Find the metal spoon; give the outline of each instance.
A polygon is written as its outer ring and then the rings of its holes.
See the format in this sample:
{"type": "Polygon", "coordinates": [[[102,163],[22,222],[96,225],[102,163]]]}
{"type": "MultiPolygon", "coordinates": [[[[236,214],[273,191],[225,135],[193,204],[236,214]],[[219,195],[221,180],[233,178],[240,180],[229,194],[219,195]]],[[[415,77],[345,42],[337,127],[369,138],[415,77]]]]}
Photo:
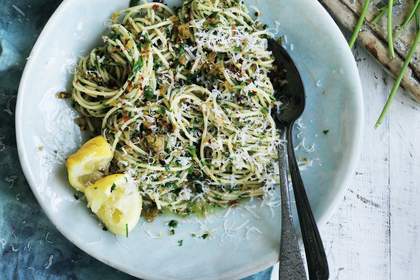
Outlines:
{"type": "MultiPolygon", "coordinates": [[[[270,79],[276,92],[275,93],[276,98],[283,103],[281,110],[275,108],[272,113],[276,123],[277,128],[286,135],[288,162],[293,188],[300,226],[305,251],[308,270],[310,280],[323,280],[328,279],[329,275],[328,263],[320,235],[308,200],[295,156],[293,142],[293,126],[295,122],[303,113],[305,106],[305,93],[303,83],[299,73],[293,61],[284,48],[273,39],[268,39],[268,48],[272,53],[275,60],[274,69],[270,74],[270,79]]],[[[281,251],[287,251],[282,245],[281,251]]],[[[280,269],[282,265],[280,261],[280,269]]]]}

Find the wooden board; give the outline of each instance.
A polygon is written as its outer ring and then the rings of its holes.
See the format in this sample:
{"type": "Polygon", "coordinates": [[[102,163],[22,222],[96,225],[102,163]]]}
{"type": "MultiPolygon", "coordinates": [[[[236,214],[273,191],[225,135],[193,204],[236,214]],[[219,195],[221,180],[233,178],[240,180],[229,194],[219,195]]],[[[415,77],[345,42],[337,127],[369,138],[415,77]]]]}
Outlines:
{"type": "MultiPolygon", "coordinates": [[[[358,42],[360,43],[394,76],[398,75],[404,61],[404,58],[411,45],[415,35],[415,25],[413,21],[409,27],[397,37],[394,45],[396,54],[395,59],[390,59],[388,54],[386,25],[387,21],[385,16],[376,24],[371,23],[374,17],[378,12],[378,8],[385,2],[381,0],[372,0],[367,17],[367,20],[360,33],[358,42]]],[[[319,0],[332,15],[338,23],[350,31],[353,31],[355,25],[359,17],[364,0],[319,0]]],[[[420,102],[420,48],[417,48],[414,58],[410,64],[407,72],[402,81],[402,85],[411,95],[417,102],[420,102]]],[[[394,26],[398,26],[403,21],[413,4],[412,0],[406,0],[395,6],[394,11],[394,26]]]]}

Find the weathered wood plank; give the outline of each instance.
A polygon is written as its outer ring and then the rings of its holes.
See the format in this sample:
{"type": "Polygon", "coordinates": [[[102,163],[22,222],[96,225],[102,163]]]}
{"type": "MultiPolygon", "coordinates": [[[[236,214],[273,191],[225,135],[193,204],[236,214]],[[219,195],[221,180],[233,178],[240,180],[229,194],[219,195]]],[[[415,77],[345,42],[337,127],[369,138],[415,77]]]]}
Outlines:
{"type": "MultiPolygon", "coordinates": [[[[409,47],[414,32],[412,27],[398,39],[395,46],[397,52],[395,59],[390,59],[388,55],[388,49],[386,41],[386,34],[384,25],[386,21],[382,21],[380,25],[375,25],[370,22],[377,11],[376,6],[373,4],[367,19],[368,21],[362,29],[359,36],[359,42],[368,49],[371,54],[395,77],[400,71],[406,53],[409,47]]],[[[356,23],[361,6],[358,1],[340,0],[320,0],[335,18],[340,23],[349,30],[353,30],[356,23]]],[[[415,57],[402,81],[402,86],[410,92],[412,97],[420,103],[420,74],[419,49],[415,57]]],[[[404,18],[403,7],[399,8],[397,24],[404,18]]]]}
{"type": "Polygon", "coordinates": [[[392,279],[416,280],[420,278],[420,267],[419,263],[420,255],[420,159],[420,112],[416,104],[403,96],[399,95],[394,102],[391,113],[391,124],[390,128],[391,140],[391,148],[390,163],[391,175],[390,179],[391,189],[391,263],[392,267],[391,272],[392,279]]]}
{"type": "Polygon", "coordinates": [[[386,75],[377,64],[367,57],[367,53],[363,50],[355,49],[356,57],[358,61],[360,74],[363,79],[363,85],[366,117],[362,155],[352,183],[348,186],[348,190],[341,206],[321,232],[324,238],[331,269],[331,279],[349,280],[358,279],[383,280],[390,279],[390,226],[389,222],[390,210],[389,183],[389,146],[390,142],[389,123],[385,122],[381,130],[374,130],[373,126],[385,100],[385,95],[379,93],[388,91],[390,86],[384,84],[383,79],[386,79],[386,75]]]}
{"type": "MultiPolygon", "coordinates": [[[[387,17],[383,16],[381,20],[377,24],[373,24],[372,21],[379,11],[378,7],[381,7],[388,2],[381,0],[372,0],[367,17],[367,21],[369,26],[376,34],[379,38],[385,41],[387,37],[387,17]]],[[[409,27],[403,32],[399,32],[395,39],[395,49],[401,56],[405,56],[415,36],[415,23],[413,20],[409,27]]],[[[404,0],[406,1],[394,1],[398,4],[394,8],[393,24],[395,28],[401,24],[414,4],[415,0],[411,1],[404,0]]],[[[357,16],[361,10],[364,0],[357,1],[353,0],[339,0],[342,2],[357,16]]],[[[416,74],[419,75],[420,66],[415,67],[415,64],[420,54],[420,47],[416,53],[415,58],[412,63],[412,67],[416,68],[416,74]]]]}

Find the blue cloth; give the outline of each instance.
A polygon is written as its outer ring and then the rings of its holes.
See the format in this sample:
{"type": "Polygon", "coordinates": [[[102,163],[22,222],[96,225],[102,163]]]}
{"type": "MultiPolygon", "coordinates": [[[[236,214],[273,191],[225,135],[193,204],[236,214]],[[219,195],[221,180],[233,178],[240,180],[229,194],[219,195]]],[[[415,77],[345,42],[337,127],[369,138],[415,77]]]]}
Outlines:
{"type": "MultiPolygon", "coordinates": [[[[22,173],[18,159],[15,137],[14,120],[14,111],[18,86],[23,69],[30,51],[45,23],[61,1],[55,0],[0,0],[0,169],[0,279],[104,279],[117,279],[121,280],[134,278],[105,265],[84,253],[63,237],[55,228],[47,218],[36,201],[22,173]]],[[[270,279],[271,269],[245,279],[250,280],[265,280],[270,279]]]]}

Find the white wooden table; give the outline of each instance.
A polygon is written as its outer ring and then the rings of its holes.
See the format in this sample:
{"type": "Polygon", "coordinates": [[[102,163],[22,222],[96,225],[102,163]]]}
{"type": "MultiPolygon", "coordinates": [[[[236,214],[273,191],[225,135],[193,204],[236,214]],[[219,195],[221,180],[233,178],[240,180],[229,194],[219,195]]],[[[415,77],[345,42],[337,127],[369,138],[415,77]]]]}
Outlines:
{"type": "MultiPolygon", "coordinates": [[[[349,185],[340,205],[326,224],[320,228],[330,266],[330,280],[349,280],[360,279],[375,280],[420,280],[420,106],[412,100],[401,89],[395,100],[386,121],[379,129],[374,129],[374,124],[384,104],[393,82],[393,80],[382,68],[364,49],[356,48],[354,52],[358,65],[364,92],[365,124],[362,153],[353,178],[349,185]]],[[[278,279],[277,269],[274,269],[272,280],[278,279]]]]}

